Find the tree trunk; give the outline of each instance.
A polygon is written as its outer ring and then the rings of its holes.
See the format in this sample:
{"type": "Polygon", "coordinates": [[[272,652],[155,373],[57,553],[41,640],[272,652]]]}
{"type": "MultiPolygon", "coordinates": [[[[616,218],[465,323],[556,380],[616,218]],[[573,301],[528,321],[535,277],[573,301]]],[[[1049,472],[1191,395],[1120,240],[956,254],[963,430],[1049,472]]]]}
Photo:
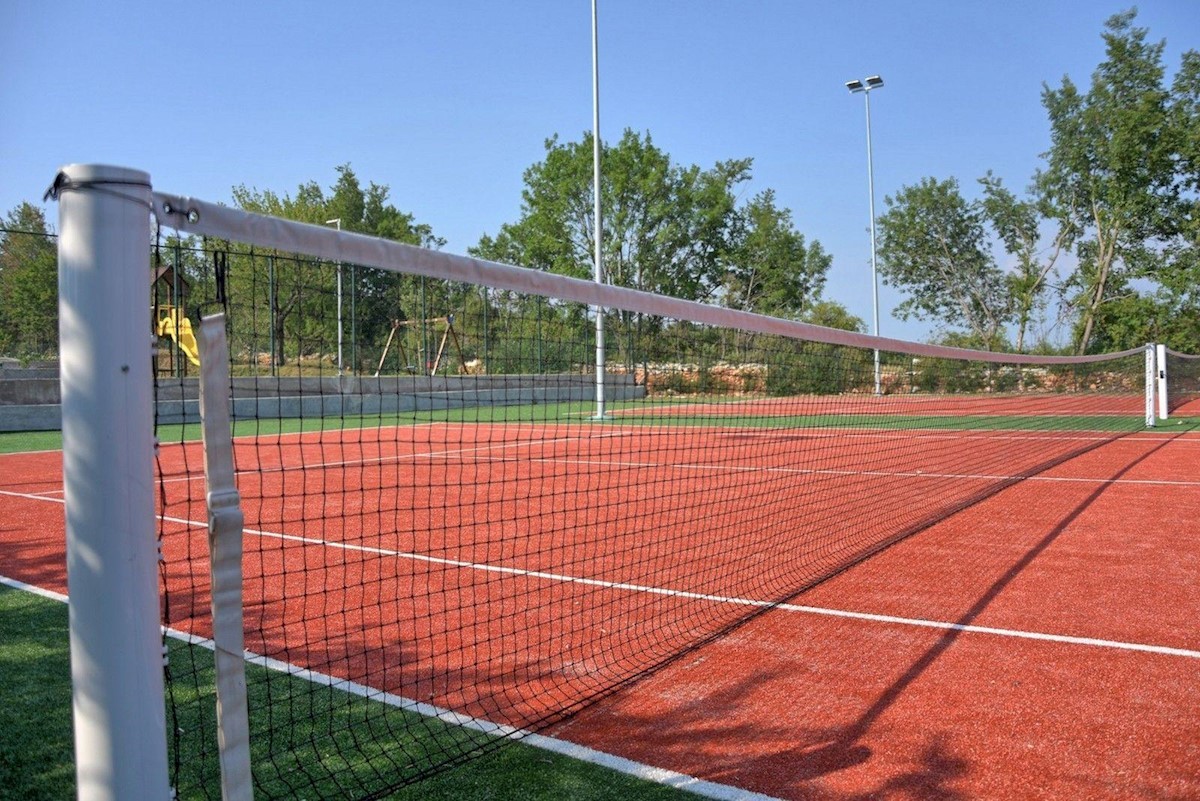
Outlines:
{"type": "Polygon", "coordinates": [[[1077,355],[1084,355],[1094,329],[1097,312],[1103,301],[1106,284],[1113,258],[1113,250],[1110,246],[1101,248],[1098,275],[1094,292],[1091,297],[1085,311],[1084,328],[1077,346],[1077,355]]]}

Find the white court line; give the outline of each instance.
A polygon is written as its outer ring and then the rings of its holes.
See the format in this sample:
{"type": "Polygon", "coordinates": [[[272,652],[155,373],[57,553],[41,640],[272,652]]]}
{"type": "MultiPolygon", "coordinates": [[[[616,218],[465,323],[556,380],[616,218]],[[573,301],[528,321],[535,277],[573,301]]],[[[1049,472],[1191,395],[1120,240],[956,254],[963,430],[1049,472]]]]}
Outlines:
{"type": "MultiPolygon", "coordinates": [[[[632,434],[645,431],[688,435],[698,431],[719,436],[743,436],[756,433],[765,438],[781,433],[801,434],[806,437],[872,438],[909,440],[914,439],[948,440],[985,439],[992,441],[1141,441],[1162,442],[1167,435],[1179,443],[1200,444],[1200,430],[1171,432],[1165,425],[1153,430],[1138,428],[1125,431],[1098,432],[1086,428],[1073,432],[1056,429],[1042,431],[1023,429],[980,429],[926,428],[917,427],[900,430],[882,426],[875,428],[864,426],[799,426],[769,427],[742,425],[688,425],[685,418],[673,418],[681,422],[674,424],[664,422],[654,423],[611,422],[601,424],[609,430],[617,429],[632,434]]],[[[651,413],[640,417],[628,416],[624,419],[656,420],[651,413]]],[[[505,426],[526,425],[537,427],[538,423],[504,423],[505,426]]],[[[736,423],[737,416],[731,415],[726,419],[736,423]]],[[[572,426],[581,425],[574,421],[566,421],[572,426]]],[[[469,425],[485,425],[485,423],[473,423],[469,425]]],[[[1124,418],[1128,415],[1112,416],[1124,418]]]]}
{"type": "Polygon", "coordinates": [[[62,496],[64,491],[61,486],[55,489],[29,493],[25,493],[0,489],[0,494],[24,498],[48,498],[58,500],[53,496],[62,496]]]}
{"type": "MultiPolygon", "coordinates": [[[[644,461],[532,457],[524,458],[485,455],[479,462],[528,463],[616,468],[659,469],[706,472],[755,473],[848,477],[913,478],[947,480],[1008,481],[1020,480],[1048,483],[1079,483],[1091,485],[1134,485],[1191,487],[1200,485],[1200,480],[1143,479],[1033,475],[954,473],[929,472],[918,470],[905,471],[855,470],[846,469],[726,465],[699,463],[655,462],[644,461]]],[[[333,462],[237,471],[237,476],[297,472],[401,462],[411,459],[432,459],[491,449],[482,448],[412,454],[370,460],[333,462]]],[[[196,473],[188,476],[162,479],[162,484],[201,482],[204,476],[196,473]]],[[[61,490],[41,492],[45,495],[61,494],[61,490]]]]}
{"type": "MultiPolygon", "coordinates": [[[[1102,485],[1197,486],[1200,481],[1061,476],[930,472],[917,469],[900,471],[789,467],[736,466],[707,463],[664,463],[645,461],[532,457],[525,461],[547,464],[628,468],[667,469],[714,472],[766,473],[855,477],[916,478],[992,481],[1023,480],[1057,483],[1078,483],[1102,485]]],[[[395,455],[373,459],[348,460],[238,471],[237,475],[292,472],[395,463],[409,460],[426,459],[505,450],[516,447],[621,438],[622,434],[611,430],[588,437],[570,436],[485,444],[481,446],[395,455]]],[[[202,479],[200,474],[163,479],[163,483],[189,482],[202,479]]],[[[891,439],[909,440],[914,438],[900,435],[886,434],[881,436],[891,439]]],[[[486,461],[517,461],[508,457],[490,457],[486,461]]],[[[1035,437],[1030,439],[1045,441],[1049,439],[1035,437]]],[[[730,432],[719,436],[735,436],[730,432]]]]}
{"type": "MultiPolygon", "coordinates": [[[[1079,483],[1093,485],[1179,486],[1188,487],[1200,485],[1200,481],[1087,477],[1073,477],[1037,475],[1025,476],[1002,474],[952,473],[905,470],[900,471],[727,465],[704,463],[669,463],[645,461],[530,457],[523,462],[616,468],[661,469],[698,472],[754,473],[846,477],[910,478],[946,480],[1002,481],[1018,480],[1048,483],[1079,483]]],[[[393,455],[375,459],[338,461],[237,471],[238,476],[278,473],[315,471],[345,467],[389,464],[412,460],[431,459],[544,445],[620,437],[620,433],[611,431],[588,437],[563,437],[491,443],[476,447],[393,455]]],[[[203,474],[195,473],[186,476],[161,478],[162,484],[189,483],[203,480],[203,474]]],[[[61,488],[32,494],[9,493],[25,497],[63,495],[61,488]]],[[[508,463],[520,460],[506,456],[485,457],[483,461],[508,463]]]]}
{"type": "Polygon", "coordinates": [[[47,501],[63,505],[66,501],[62,498],[55,498],[40,494],[26,493],[0,489],[0,495],[10,497],[32,500],[47,501]]]}
{"type": "Polygon", "coordinates": [[[1200,481],[1080,477],[1061,477],[1038,475],[1027,476],[998,474],[962,474],[915,471],[843,470],[824,468],[777,467],[726,465],[698,463],[667,463],[635,461],[586,459],[570,459],[565,457],[543,458],[537,457],[520,460],[508,457],[484,457],[484,461],[497,462],[561,464],[623,468],[668,469],[684,471],[792,474],[801,475],[822,475],[848,477],[892,477],[1000,481],[1011,480],[1114,485],[1118,484],[1198,487],[1200,481]]]}
{"type": "MultiPolygon", "coordinates": [[[[312,436],[318,438],[331,433],[389,430],[401,430],[429,428],[442,425],[442,421],[429,421],[402,425],[396,424],[370,427],[366,426],[340,428],[323,428],[291,432],[257,433],[239,435],[232,438],[234,442],[245,440],[255,441],[265,439],[302,438],[306,436],[312,436]]],[[[261,418],[274,421],[291,420],[310,420],[315,418],[261,418]]],[[[178,441],[172,441],[162,444],[177,445],[201,442],[197,439],[184,442],[178,441]]],[[[260,418],[236,418],[234,424],[244,424],[260,418]]],[[[199,425],[200,419],[189,420],[188,424],[199,425]]],[[[318,418],[336,420],[341,418],[318,418]]]]}
{"type": "MultiPolygon", "coordinates": [[[[943,429],[869,430],[842,428],[784,428],[778,429],[744,428],[733,431],[713,431],[716,436],[744,436],[758,432],[764,439],[779,433],[796,433],[808,438],[876,439],[908,441],[913,440],[935,440],[961,442],[985,441],[992,442],[1105,442],[1112,443],[1132,441],[1143,442],[1164,442],[1164,435],[1154,435],[1139,431],[1122,432],[1118,431],[1107,434],[1074,433],[1049,431],[1038,434],[1000,433],[979,429],[954,430],[952,434],[943,429]]],[[[1200,443],[1200,438],[1186,440],[1176,439],[1180,442],[1200,443]]]]}
{"type": "Polygon", "coordinates": [[[37,586],[28,584],[6,576],[0,575],[0,583],[15,589],[26,591],[44,598],[65,603],[68,602],[68,596],[54,591],[45,589],[37,586]]]}
{"type": "MultiPolygon", "coordinates": [[[[234,436],[232,440],[236,443],[242,441],[253,441],[270,443],[287,438],[302,438],[309,436],[319,439],[328,434],[350,432],[394,430],[423,429],[446,425],[441,420],[419,423],[370,427],[336,428],[317,429],[293,432],[253,433],[234,436]]],[[[202,441],[198,438],[186,440],[170,439],[157,442],[157,448],[180,448],[190,446],[202,446],[202,441]]],[[[199,426],[200,422],[199,418],[182,423],[163,424],[164,426],[187,425],[199,426]]],[[[314,418],[261,418],[274,421],[281,420],[301,420],[314,418]]],[[[247,423],[256,418],[239,418],[234,423],[247,423]]],[[[362,444],[358,441],[351,440],[332,444],[362,444]]],[[[59,451],[42,451],[46,452],[61,452],[59,451]]]]}
{"type": "MultiPolygon", "coordinates": [[[[384,456],[372,459],[346,460],[262,468],[236,471],[234,475],[253,475],[313,471],[343,467],[352,467],[398,463],[403,461],[492,451],[546,444],[553,444],[618,436],[617,434],[606,433],[595,437],[564,437],[489,443],[476,447],[384,456]]],[[[204,479],[202,474],[189,474],[189,476],[164,478],[161,483],[189,482],[204,479]]]]}
{"type": "MultiPolygon", "coordinates": [[[[1050,476],[1040,474],[1029,476],[998,474],[941,473],[920,471],[840,470],[830,469],[721,465],[697,463],[660,463],[656,462],[532,457],[523,459],[499,456],[484,457],[482,462],[525,463],[635,469],[664,469],[695,472],[760,473],[852,477],[907,478],[947,480],[998,481],[1027,481],[1043,483],[1067,483],[1110,486],[1123,485],[1136,486],[1191,487],[1200,486],[1200,480],[1140,479],[1118,478],[1050,476]]],[[[350,461],[260,470],[248,470],[236,471],[238,476],[288,472],[317,471],[328,468],[403,461],[399,457],[385,460],[350,461]]],[[[203,481],[204,475],[196,473],[187,476],[161,479],[163,484],[193,483],[203,481]]],[[[59,489],[28,494],[28,498],[61,496],[64,492],[59,489]]],[[[404,457],[432,459],[442,454],[410,454],[404,457]]]]}
{"type": "MultiPolygon", "coordinates": [[[[437,718],[448,724],[477,731],[490,736],[520,741],[533,747],[604,767],[651,782],[683,790],[718,801],[779,801],[773,797],[732,786],[712,782],[593,749],[564,740],[469,716],[427,703],[411,699],[363,684],[305,668],[245,650],[243,656],[247,662],[323,686],[424,716],[437,718]]],[[[63,603],[69,602],[67,596],[0,575],[0,584],[63,603]]],[[[164,628],[163,633],[174,639],[212,651],[216,649],[213,640],[175,629],[164,628]]]]}
{"type": "Polygon", "coordinates": [[[611,581],[436,557],[424,554],[335,542],[314,538],[248,528],[244,532],[261,537],[341,550],[406,559],[412,561],[529,578],[615,590],[704,601],[716,604],[744,606],[926,628],[931,628],[1131,651],[1200,659],[1200,651],[1163,646],[1003,628],[959,624],[951,622],[883,615],[751,599],[691,592],[651,586],[611,581]]]}
{"type": "MultiPolygon", "coordinates": [[[[517,446],[613,438],[659,433],[685,436],[697,429],[679,426],[626,424],[618,426],[606,425],[603,430],[592,429],[590,436],[553,437],[533,440],[488,444],[478,447],[383,457],[236,471],[236,475],[290,472],[395,463],[411,459],[480,452],[517,446]]],[[[909,441],[914,440],[945,440],[961,442],[965,439],[986,439],[990,441],[1068,441],[1097,442],[1127,440],[1162,442],[1161,436],[1131,433],[1116,437],[1072,435],[1034,436],[1004,435],[970,437],[959,434],[940,433],[938,429],[913,429],[905,432],[889,431],[876,432],[834,428],[808,429],[798,428],[783,430],[801,432],[808,438],[858,438],[909,441]]],[[[795,472],[888,477],[918,477],[1008,480],[1018,476],[938,474],[919,472],[834,472],[799,469],[795,472]]],[[[1190,486],[1193,482],[1095,479],[1055,479],[1044,477],[1032,477],[1042,481],[1052,480],[1111,483],[1141,483],[1190,486]]],[[[398,430],[440,427],[479,427],[480,423],[450,421],[389,427],[398,430]]],[[[718,437],[736,437],[756,434],[768,439],[773,433],[756,427],[736,430],[708,431],[718,437]]],[[[558,423],[520,422],[505,422],[503,427],[541,430],[558,423]]],[[[324,431],[295,432],[281,435],[264,435],[268,438],[315,436],[345,429],[328,429],[324,431]]],[[[202,475],[194,474],[189,476],[164,478],[162,483],[187,483],[203,479],[202,475]]],[[[567,420],[569,430],[588,430],[589,425],[567,420]]],[[[327,443],[330,448],[361,444],[350,441],[327,443]]],[[[602,465],[607,463],[563,460],[563,464],[591,464],[602,465]]],[[[233,438],[237,441],[259,439],[256,434],[233,438]]],[[[611,463],[615,466],[655,466],[651,464],[611,463]]],[[[184,443],[172,442],[167,445],[199,445],[199,440],[184,443]]],[[[715,466],[695,465],[693,469],[719,469],[715,466]]],[[[544,464],[555,460],[542,459],[544,464]]],[[[680,465],[665,465],[682,469],[680,465]]],[[[1191,442],[1200,443],[1199,437],[1191,442]]]]}
{"type": "MultiPolygon", "coordinates": [[[[1000,434],[999,431],[1020,431],[1016,429],[977,429],[913,428],[900,430],[886,427],[872,428],[864,426],[776,426],[736,425],[737,417],[729,417],[730,425],[698,425],[686,423],[686,418],[678,418],[678,423],[602,423],[605,429],[619,431],[632,435],[648,432],[688,437],[697,433],[728,437],[755,435],[765,439],[784,434],[800,435],[806,438],[860,438],[908,440],[917,439],[945,440],[984,439],[991,441],[1110,441],[1134,438],[1142,431],[1116,431],[1109,433],[1090,433],[1085,429],[1074,433],[1055,430],[1034,434],[1000,434]]],[[[1162,437],[1146,437],[1158,441],[1162,437]]]]}
{"type": "MultiPolygon", "coordinates": [[[[557,418],[544,421],[441,421],[402,426],[388,426],[386,430],[400,430],[435,427],[524,429],[543,430],[547,428],[562,428],[574,431],[596,431],[595,436],[619,436],[622,432],[631,435],[648,432],[689,436],[699,431],[720,436],[742,436],[755,433],[768,438],[773,432],[800,433],[807,437],[850,437],[909,440],[913,439],[958,440],[978,438],[996,441],[1090,441],[1129,440],[1162,441],[1163,435],[1140,430],[1089,435],[1085,429],[1077,433],[1049,431],[1040,434],[996,433],[1004,430],[1016,432],[1020,429],[966,429],[949,432],[943,428],[914,428],[901,431],[884,428],[873,430],[860,427],[826,426],[814,427],[796,426],[774,429],[751,426],[696,426],[666,423],[605,422],[599,423],[566,418],[557,418]]],[[[282,435],[274,434],[261,435],[268,439],[323,434],[361,429],[331,429],[282,435]]],[[[1185,432],[1177,441],[1200,445],[1200,432],[1185,432]]],[[[237,436],[234,441],[258,439],[258,435],[237,436]]],[[[641,419],[654,419],[651,414],[641,419]]]]}
{"type": "MultiPolygon", "coordinates": [[[[1116,432],[1118,436],[1049,435],[1035,436],[1002,435],[986,436],[988,430],[968,430],[954,434],[942,433],[943,429],[910,429],[904,432],[888,431],[863,431],[850,428],[826,427],[815,428],[795,427],[781,430],[801,432],[808,437],[848,437],[909,440],[914,439],[959,440],[972,438],[963,434],[978,433],[980,438],[999,441],[1059,440],[1078,441],[1162,441],[1163,437],[1173,434],[1168,430],[1169,422],[1153,431],[1116,432]]],[[[430,421],[403,425],[391,425],[381,428],[325,429],[309,431],[265,434],[247,434],[234,437],[234,442],[267,439],[300,438],[311,435],[319,439],[322,435],[333,432],[372,430],[409,430],[456,426],[494,426],[498,423],[470,421],[430,421]]],[[[616,436],[615,430],[632,434],[645,431],[671,433],[687,432],[689,427],[669,424],[643,425],[634,423],[616,424],[606,424],[607,436],[616,436]]],[[[569,417],[540,422],[532,421],[504,421],[502,427],[543,429],[550,426],[556,427],[587,428],[592,425],[569,417]]],[[[1200,444],[1200,431],[1174,432],[1174,443],[1192,445],[1200,444]]],[[[770,434],[755,426],[734,431],[712,431],[718,436],[743,436],[748,433],[758,432],[765,436],[770,434]]],[[[61,453],[61,449],[0,453],[0,458],[35,454],[61,453]]],[[[159,442],[159,448],[176,447],[199,444],[199,440],[159,442]]],[[[359,444],[352,441],[344,444],[359,444]]]]}
{"type": "MultiPolygon", "coordinates": [[[[1167,436],[1176,444],[1200,445],[1200,431],[1176,433],[1166,432],[1159,434],[1142,430],[1099,433],[1051,431],[1021,434],[1009,428],[1012,433],[1001,434],[994,430],[977,429],[949,430],[943,428],[883,429],[872,430],[859,427],[811,427],[707,426],[676,424],[624,424],[602,423],[608,431],[618,431],[634,436],[640,433],[666,434],[689,438],[699,433],[722,437],[744,437],[754,435],[766,439],[783,434],[799,435],[805,438],[855,438],[909,441],[914,440],[931,440],[965,442],[984,440],[991,442],[1131,442],[1163,442],[1167,436]]],[[[504,423],[509,427],[523,426],[540,427],[537,423],[525,424],[504,423]]]]}
{"type": "MultiPolygon", "coordinates": [[[[1147,644],[1002,628],[970,625],[916,618],[909,618],[751,599],[691,592],[667,588],[603,580],[437,557],[431,555],[336,542],[316,538],[266,531],[247,527],[243,533],[269,539],[276,539],[338,550],[398,558],[417,562],[563,583],[576,584],[604,589],[698,600],[712,603],[762,608],[926,628],[931,628],[1131,651],[1200,659],[1200,651],[1147,644]]],[[[203,530],[208,523],[161,515],[157,519],[203,530]]],[[[0,490],[0,494],[58,503],[62,500],[0,490]]]]}

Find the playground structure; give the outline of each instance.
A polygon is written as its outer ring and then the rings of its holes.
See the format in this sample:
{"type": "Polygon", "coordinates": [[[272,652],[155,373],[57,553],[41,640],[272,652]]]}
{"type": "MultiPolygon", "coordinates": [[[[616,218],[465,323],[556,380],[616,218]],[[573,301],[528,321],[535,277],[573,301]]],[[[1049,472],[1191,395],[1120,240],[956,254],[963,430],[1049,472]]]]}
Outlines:
{"type": "Polygon", "coordinates": [[[169,337],[184,354],[193,365],[200,366],[198,344],[190,320],[181,310],[172,305],[161,305],[156,308],[157,317],[156,328],[157,336],[161,338],[169,337]]]}
{"type": "Polygon", "coordinates": [[[423,373],[416,365],[409,361],[408,353],[403,342],[403,334],[397,339],[396,332],[407,326],[444,323],[445,326],[435,358],[425,364],[429,376],[434,376],[440,367],[448,341],[452,342],[460,364],[461,372],[466,373],[468,369],[462,350],[460,339],[454,328],[454,315],[450,314],[446,316],[421,320],[393,320],[392,327],[380,358],[374,377],[379,377],[394,342],[407,372],[411,374],[423,373]]]}
{"type": "MultiPolygon", "coordinates": [[[[454,327],[454,315],[420,320],[394,320],[374,375],[379,378],[389,353],[395,348],[403,365],[403,371],[414,375],[419,374],[436,375],[443,364],[448,344],[452,346],[462,373],[471,372],[464,355],[461,341],[454,327]],[[445,324],[436,353],[432,361],[426,362],[424,370],[410,360],[409,351],[404,344],[403,335],[396,337],[405,327],[425,324],[445,324]]],[[[156,319],[155,332],[159,338],[169,338],[192,365],[200,366],[199,347],[191,321],[182,310],[172,304],[160,304],[153,308],[156,319]]]]}
{"type": "Polygon", "coordinates": [[[159,355],[155,362],[157,373],[181,377],[187,374],[188,363],[199,367],[199,350],[192,324],[185,311],[192,288],[192,284],[179,267],[179,253],[172,264],[157,263],[152,269],[150,279],[151,321],[152,331],[160,340],[169,339],[175,347],[166,346],[159,348],[159,355]]]}

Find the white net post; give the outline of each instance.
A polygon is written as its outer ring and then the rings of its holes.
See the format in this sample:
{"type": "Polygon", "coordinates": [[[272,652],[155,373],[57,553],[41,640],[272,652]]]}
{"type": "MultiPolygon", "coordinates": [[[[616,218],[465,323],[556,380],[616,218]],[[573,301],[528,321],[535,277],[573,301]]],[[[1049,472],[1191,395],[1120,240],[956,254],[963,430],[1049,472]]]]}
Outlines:
{"type": "Polygon", "coordinates": [[[1150,427],[1155,427],[1157,421],[1155,404],[1157,380],[1156,354],[1155,347],[1152,343],[1147,343],[1144,348],[1145,356],[1145,426],[1150,427]]]}
{"type": "Polygon", "coordinates": [[[76,769],[79,799],[164,799],[170,797],[167,757],[153,480],[153,349],[150,307],[150,178],[145,172],[101,165],[70,165],[63,168],[50,192],[60,199],[59,296],[65,510],[76,769]]]}
{"type": "Polygon", "coordinates": [[[1158,416],[1165,421],[1169,416],[1168,379],[1166,361],[1166,346],[1159,343],[1156,347],[1156,359],[1157,369],[1156,374],[1158,406],[1158,416]]]}

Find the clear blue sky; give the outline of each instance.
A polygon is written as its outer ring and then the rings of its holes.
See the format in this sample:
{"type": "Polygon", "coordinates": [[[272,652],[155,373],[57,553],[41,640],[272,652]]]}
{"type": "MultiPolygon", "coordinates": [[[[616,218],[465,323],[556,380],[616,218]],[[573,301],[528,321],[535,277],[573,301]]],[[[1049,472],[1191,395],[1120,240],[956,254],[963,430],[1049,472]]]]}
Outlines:
{"type": "MultiPolygon", "coordinates": [[[[234,184],[291,193],[307,179],[331,186],[337,165],[350,162],[361,180],[390,185],[394,204],[427,223],[458,253],[519,215],[522,172],[541,157],[546,136],[575,140],[591,126],[590,1],[586,0],[404,0],[364,2],[163,2],[0,0],[0,212],[40,198],[60,164],[103,161],[148,170],[159,189],[227,202],[234,184]]],[[[878,73],[887,81],[871,98],[878,211],[885,195],[927,176],[956,177],[973,193],[975,180],[991,168],[1016,190],[1025,187],[1049,141],[1040,88],[1067,75],[1085,87],[1103,55],[1102,22],[1129,4],[1099,0],[921,0],[820,3],[795,0],[600,0],[601,136],[614,141],[625,127],[648,132],[677,162],[708,167],[720,159],[754,157],[754,180],[747,193],[773,187],[805,237],[818,240],[835,257],[825,294],[870,320],[870,260],[864,107],[843,82],[878,73]]],[[[1138,23],[1167,44],[1166,65],[1173,71],[1183,50],[1200,47],[1200,0],[1142,0],[1138,23]]],[[[889,313],[898,296],[883,289],[882,333],[923,339],[931,326],[897,321],[889,313]]]]}

